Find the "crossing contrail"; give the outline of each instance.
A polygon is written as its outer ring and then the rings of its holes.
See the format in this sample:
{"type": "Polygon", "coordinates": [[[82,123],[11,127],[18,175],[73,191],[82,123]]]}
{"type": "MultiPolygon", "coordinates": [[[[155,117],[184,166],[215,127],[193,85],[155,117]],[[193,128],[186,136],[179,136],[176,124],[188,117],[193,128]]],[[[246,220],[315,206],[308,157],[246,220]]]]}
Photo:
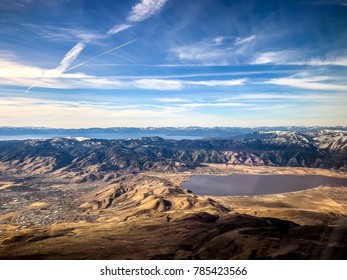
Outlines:
{"type": "Polygon", "coordinates": [[[119,46],[113,48],[98,55],[88,59],[87,60],[83,62],[73,66],[65,70],[63,73],[79,67],[89,62],[106,54],[123,47],[132,43],[136,41],[136,39],[132,40],[119,46]]]}
{"type": "MultiPolygon", "coordinates": [[[[60,75],[69,71],[77,68],[87,63],[111,52],[121,48],[132,43],[136,41],[136,39],[130,41],[118,46],[104,52],[100,54],[90,58],[86,60],[85,61],[73,66],[66,69],[64,69],[58,74],[60,75]]],[[[29,93],[30,90],[35,87],[42,82],[43,78],[44,79],[49,77],[45,77],[46,72],[51,70],[46,70],[42,75],[42,76],[39,81],[36,82],[32,85],[26,89],[25,94],[29,93]]],[[[59,70],[60,65],[56,68],[52,70],[59,70]]],[[[64,57],[63,62],[65,58],[66,57],[64,57]]],[[[69,54],[71,52],[70,50],[69,54]]]]}
{"type": "Polygon", "coordinates": [[[29,92],[30,90],[35,87],[41,83],[41,79],[43,79],[43,77],[41,77],[40,80],[29,87],[27,88],[24,94],[30,93],[29,92]]]}

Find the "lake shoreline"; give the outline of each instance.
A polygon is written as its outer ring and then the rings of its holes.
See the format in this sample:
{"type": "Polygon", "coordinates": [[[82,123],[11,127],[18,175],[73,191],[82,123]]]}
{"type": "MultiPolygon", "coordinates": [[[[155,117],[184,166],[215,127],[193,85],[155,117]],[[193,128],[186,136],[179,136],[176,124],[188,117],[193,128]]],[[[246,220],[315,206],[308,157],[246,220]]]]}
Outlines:
{"type": "Polygon", "coordinates": [[[317,175],[312,175],[294,174],[290,175],[286,174],[281,175],[275,174],[224,174],[222,175],[193,175],[186,181],[181,184],[181,187],[189,190],[198,195],[225,196],[253,196],[279,194],[284,193],[293,192],[315,188],[322,186],[347,186],[347,178],[317,175]]]}

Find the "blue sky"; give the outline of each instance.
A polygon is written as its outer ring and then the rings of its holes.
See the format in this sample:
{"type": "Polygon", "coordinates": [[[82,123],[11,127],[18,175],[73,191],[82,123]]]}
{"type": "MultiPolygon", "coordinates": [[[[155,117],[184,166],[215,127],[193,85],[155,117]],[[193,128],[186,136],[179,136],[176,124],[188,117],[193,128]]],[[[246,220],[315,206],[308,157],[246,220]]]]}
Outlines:
{"type": "Polygon", "coordinates": [[[92,127],[133,126],[139,127],[154,126],[212,126],[347,125],[347,0],[284,1],[278,0],[269,1],[173,0],[96,1],[88,0],[0,0],[0,126],[92,127]]]}

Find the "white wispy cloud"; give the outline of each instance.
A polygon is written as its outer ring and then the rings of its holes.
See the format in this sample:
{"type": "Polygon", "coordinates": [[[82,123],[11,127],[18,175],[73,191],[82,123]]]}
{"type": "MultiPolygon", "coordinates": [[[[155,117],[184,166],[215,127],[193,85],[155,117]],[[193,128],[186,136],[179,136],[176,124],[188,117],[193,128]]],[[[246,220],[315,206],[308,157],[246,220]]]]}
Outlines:
{"type": "Polygon", "coordinates": [[[65,70],[66,71],[70,71],[79,67],[85,64],[98,58],[107,54],[123,47],[127,45],[131,44],[137,40],[135,39],[133,40],[132,40],[117,46],[110,49],[99,54],[84,61],[65,70]]]}
{"type": "Polygon", "coordinates": [[[256,54],[254,58],[252,59],[250,63],[253,64],[292,64],[298,61],[299,61],[301,55],[298,51],[290,50],[283,50],[279,51],[274,51],[264,52],[256,54]]]}
{"type": "Polygon", "coordinates": [[[271,94],[263,93],[260,93],[256,94],[242,94],[236,95],[232,97],[220,98],[216,100],[219,102],[228,102],[238,100],[245,100],[250,101],[261,100],[265,100],[266,102],[269,100],[294,100],[298,98],[299,97],[298,95],[282,94],[271,94]]]}
{"type": "Polygon", "coordinates": [[[204,108],[229,108],[227,107],[247,108],[253,105],[249,104],[240,102],[195,102],[187,101],[187,100],[184,102],[170,102],[173,104],[163,106],[163,105],[144,104],[144,106],[148,106],[150,107],[164,109],[173,112],[177,112],[194,111],[195,109],[204,108]]]}
{"type": "Polygon", "coordinates": [[[221,45],[223,42],[225,38],[223,37],[225,36],[219,36],[215,38],[214,37],[213,42],[217,45],[221,45]]]}
{"type": "Polygon", "coordinates": [[[85,47],[85,44],[81,42],[79,42],[67,53],[61,61],[58,67],[51,72],[56,72],[60,74],[67,70],[82,51],[85,47]]]}
{"type": "Polygon", "coordinates": [[[249,104],[233,102],[224,102],[220,103],[216,102],[217,103],[206,102],[202,102],[200,103],[190,103],[179,105],[182,107],[180,108],[185,108],[190,109],[204,107],[246,107],[250,106],[249,104]]]}
{"type": "Polygon", "coordinates": [[[347,102],[347,96],[344,94],[339,92],[337,93],[330,93],[329,95],[323,94],[272,94],[266,93],[246,94],[242,94],[236,95],[232,97],[220,98],[215,101],[220,102],[237,102],[241,101],[243,102],[247,101],[248,102],[253,101],[257,103],[262,103],[267,104],[271,101],[280,102],[284,102],[284,101],[297,103],[301,102],[303,103],[312,102],[337,103],[341,104],[347,102]]]}
{"type": "Polygon", "coordinates": [[[49,40],[55,40],[60,41],[73,42],[80,41],[84,43],[96,42],[107,37],[105,34],[100,33],[93,30],[78,28],[65,27],[48,25],[41,25],[29,23],[24,23],[20,24],[25,28],[29,28],[31,32],[34,32],[45,38],[49,40]]]}
{"type": "Polygon", "coordinates": [[[291,50],[282,50],[280,51],[273,51],[267,52],[257,53],[250,62],[250,64],[264,64],[287,65],[296,65],[319,66],[347,66],[347,55],[328,55],[327,58],[315,57],[314,58],[310,57],[307,51],[291,50]]]}
{"type": "Polygon", "coordinates": [[[133,6],[126,19],[126,22],[121,24],[117,24],[110,29],[107,33],[107,34],[111,35],[116,34],[127,29],[128,29],[134,25],[135,23],[140,22],[160,12],[161,10],[168,1],[169,0],[140,0],[142,1],[133,6]]]}
{"type": "Polygon", "coordinates": [[[223,66],[245,64],[253,65],[258,64],[289,65],[325,66],[347,66],[347,53],[333,52],[329,53],[323,57],[314,56],[311,51],[299,49],[289,49],[269,51],[257,52],[254,51],[254,43],[257,37],[255,34],[248,37],[239,37],[231,44],[226,41],[224,37],[217,37],[212,39],[206,39],[197,43],[175,47],[170,50],[183,64],[172,64],[173,67],[178,66],[223,66]]]}
{"type": "Polygon", "coordinates": [[[25,93],[27,93],[33,88],[37,86],[43,82],[46,79],[50,77],[53,78],[58,78],[66,71],[81,52],[84,48],[85,46],[86,45],[81,42],[75,45],[69,52],[65,54],[64,58],[61,61],[58,67],[44,71],[42,75],[39,80],[36,81],[32,84],[26,89],[25,93]]]}
{"type": "MultiPolygon", "coordinates": [[[[84,48],[86,44],[80,43],[76,44],[64,57],[60,63],[58,67],[44,71],[40,79],[36,81],[29,87],[27,89],[25,93],[28,93],[32,88],[36,87],[44,82],[46,85],[53,80],[47,81],[47,78],[81,78],[79,79],[85,78],[86,75],[82,74],[76,74],[61,76],[66,72],[70,71],[79,67],[90,61],[107,54],[115,50],[123,47],[137,40],[132,40],[108,50],[102,53],[88,59],[78,64],[71,67],[72,62],[73,62],[84,48]]],[[[98,84],[101,86],[109,85],[110,86],[120,86],[121,83],[112,79],[108,78],[98,77],[92,78],[94,77],[87,77],[88,84],[98,84]]],[[[83,86],[84,83],[73,81],[74,85],[82,84],[83,86]]]]}
{"type": "Polygon", "coordinates": [[[296,77],[287,77],[283,78],[277,78],[268,80],[263,83],[267,84],[271,84],[291,87],[312,90],[335,91],[347,91],[347,85],[343,84],[337,84],[326,82],[329,78],[330,77],[302,77],[304,78],[296,77]]]}
{"type": "Polygon", "coordinates": [[[46,69],[34,66],[27,65],[7,59],[0,59],[0,85],[32,87],[69,89],[76,88],[98,88],[109,89],[113,88],[117,89],[134,88],[138,88],[165,91],[166,90],[180,90],[186,87],[198,86],[219,87],[225,87],[241,85],[245,83],[246,79],[216,80],[205,80],[195,81],[179,79],[161,79],[156,77],[146,76],[149,78],[139,78],[131,76],[121,77],[123,76],[98,76],[88,75],[84,73],[70,73],[65,70],[71,69],[71,64],[83,47],[77,44],[74,48],[69,51],[65,56],[58,67],[53,69],[46,69]]]}
{"type": "Polygon", "coordinates": [[[201,63],[201,65],[213,66],[214,65],[224,66],[237,64],[238,65],[246,62],[249,58],[253,44],[256,38],[255,34],[250,36],[236,39],[235,41],[230,39],[230,37],[219,36],[214,38],[207,38],[201,41],[192,44],[173,47],[170,51],[183,63],[201,63]]]}
{"type": "Polygon", "coordinates": [[[134,81],[134,86],[138,88],[144,89],[159,90],[180,90],[184,87],[183,86],[182,82],[177,80],[171,80],[153,79],[142,79],[134,81]]]}
{"type": "Polygon", "coordinates": [[[224,87],[233,86],[242,85],[245,83],[246,79],[236,79],[232,80],[213,80],[195,81],[187,81],[184,83],[188,84],[193,85],[201,85],[213,87],[218,87],[220,86],[224,87]]]}
{"type": "MultiPolygon", "coordinates": [[[[41,68],[27,65],[13,61],[8,58],[4,58],[0,59],[0,84],[2,83],[4,86],[4,79],[12,79],[16,78],[20,79],[31,78],[35,79],[40,77],[44,74],[45,70],[41,68]]],[[[12,59],[14,58],[13,56],[12,59]]]]}
{"type": "MultiPolygon", "coordinates": [[[[111,49],[101,54],[91,58],[75,66],[71,67],[71,65],[85,47],[85,44],[98,39],[106,37],[103,35],[97,34],[69,28],[46,26],[43,28],[37,28],[37,26],[30,24],[26,24],[27,27],[33,28],[44,35],[44,37],[51,39],[55,38],[66,39],[74,36],[80,40],[64,57],[56,68],[42,71],[40,79],[31,84],[27,89],[25,93],[27,93],[34,87],[44,84],[44,86],[52,85],[53,79],[47,80],[47,78],[57,78],[54,82],[58,82],[58,86],[52,86],[58,89],[61,85],[57,79],[67,78],[62,76],[65,72],[76,68],[94,59],[135,41],[135,40],[129,42],[111,49]]],[[[131,27],[133,23],[141,21],[159,12],[168,0],[143,0],[134,6],[133,6],[127,18],[127,23],[115,25],[113,28],[108,31],[108,34],[115,34],[131,27]]],[[[88,77],[88,84],[113,85],[119,85],[119,82],[111,80],[107,78],[93,78],[88,77]]],[[[12,74],[12,80],[8,77],[2,82],[7,84],[14,80],[18,80],[19,77],[15,78],[12,74]]],[[[70,85],[83,84],[83,80],[78,81],[77,83],[75,79],[70,85]]],[[[6,76],[14,69],[6,69],[3,74],[6,76]]],[[[31,0],[22,0],[17,3],[21,4],[31,2],[31,0]]],[[[20,71],[22,73],[27,72],[30,67],[26,67],[20,71]]],[[[143,82],[139,81],[138,83],[140,87],[143,82]]],[[[35,73],[42,70],[35,69],[35,73]]],[[[69,87],[69,85],[66,85],[62,88],[69,87]]],[[[27,83],[27,81],[22,80],[22,82],[27,83]]],[[[18,68],[16,64],[14,68],[18,68]]]]}
{"type": "Polygon", "coordinates": [[[307,62],[308,65],[317,66],[347,66],[347,56],[337,56],[339,57],[335,57],[326,59],[312,59],[307,62]]]}
{"type": "Polygon", "coordinates": [[[133,24],[118,24],[116,25],[107,32],[107,34],[115,34],[125,30],[133,26],[131,25],[133,24]]]}
{"type": "MultiPolygon", "coordinates": [[[[60,63],[59,66],[54,69],[50,69],[44,72],[41,79],[28,87],[25,93],[27,93],[34,87],[41,83],[44,78],[51,77],[58,78],[65,72],[76,68],[84,64],[89,61],[99,57],[119,48],[135,41],[133,40],[120,46],[113,48],[77,65],[70,67],[74,60],[75,60],[85,47],[85,43],[97,39],[96,35],[91,33],[83,33],[80,35],[81,42],[77,43],[64,57],[60,63]]],[[[153,15],[159,11],[168,0],[160,0],[156,1],[148,0],[143,0],[133,7],[129,15],[127,20],[131,22],[136,22],[141,21],[153,15]]],[[[108,31],[108,34],[114,34],[129,28],[133,25],[127,23],[125,24],[118,24],[108,31]]],[[[105,79],[89,79],[89,82],[93,82],[98,81],[105,85],[106,84],[110,84],[114,85],[113,81],[110,82],[105,79]]],[[[53,32],[48,32],[48,36],[52,36],[53,32]]],[[[71,33],[70,29],[67,30],[71,33]]]]}
{"type": "Polygon", "coordinates": [[[161,102],[170,103],[174,103],[189,102],[189,100],[188,99],[184,99],[179,97],[164,97],[162,98],[154,98],[153,100],[161,102]]]}
{"type": "MultiPolygon", "coordinates": [[[[12,60],[17,59],[17,57],[13,52],[5,50],[0,50],[0,60],[12,60]]],[[[1,68],[0,70],[1,72],[1,68]]]]}
{"type": "Polygon", "coordinates": [[[294,106],[293,104],[288,104],[274,105],[270,105],[266,104],[268,105],[258,106],[251,106],[244,109],[244,110],[249,111],[256,111],[267,112],[277,110],[281,110],[291,108],[295,107],[294,106]]]}
{"type": "MultiPolygon", "coordinates": [[[[25,126],[74,127],[100,127],[100,123],[104,127],[123,126],[176,126],[179,122],[188,125],[211,126],[250,126],[273,125],[292,125],[292,116],[288,119],[278,119],[273,117],[282,114],[283,110],[289,108],[293,115],[302,114],[306,117],[299,125],[317,125],[317,118],[324,118],[324,122],[328,125],[340,125],[346,123],[346,114],[344,108],[346,99],[338,104],[330,104],[324,101],[308,109],[317,114],[310,118],[306,107],[299,107],[295,103],[275,104],[254,104],[239,102],[219,102],[215,101],[205,102],[192,102],[180,104],[170,104],[163,106],[151,104],[146,104],[140,100],[132,99],[131,105],[125,99],[123,103],[99,100],[83,101],[77,103],[73,101],[35,98],[29,95],[23,95],[19,97],[0,98],[0,119],[4,119],[8,125],[25,126]],[[220,108],[235,108],[230,114],[222,115],[217,114],[220,108]],[[236,109],[241,110],[245,113],[236,118],[232,113],[236,109]],[[248,113],[254,111],[259,112],[263,117],[258,119],[248,113]],[[339,117],[334,113],[338,111],[339,117]],[[206,111],[205,108],[212,108],[206,111]]],[[[343,97],[343,94],[337,96],[343,97]]]]}
{"type": "Polygon", "coordinates": [[[142,21],[158,13],[168,1],[169,0],[142,0],[141,2],[132,7],[132,9],[127,18],[127,21],[132,22],[137,22],[142,21]]]}
{"type": "Polygon", "coordinates": [[[270,100],[282,99],[286,100],[290,99],[291,100],[295,100],[299,98],[301,96],[296,95],[284,94],[243,94],[236,96],[236,99],[245,100],[267,100],[272,99],[270,100]]]}
{"type": "Polygon", "coordinates": [[[139,79],[134,82],[135,87],[146,89],[159,90],[180,90],[187,86],[193,85],[213,87],[225,87],[241,85],[245,83],[246,79],[224,80],[208,80],[198,81],[180,80],[158,79],[139,79]]]}
{"type": "Polygon", "coordinates": [[[20,98],[11,97],[5,100],[0,99],[0,119],[6,119],[7,124],[22,126],[37,126],[60,127],[99,127],[102,123],[102,127],[123,126],[153,126],[153,124],[160,126],[174,126],[178,123],[185,123],[188,119],[190,125],[202,125],[202,120],[206,126],[217,122],[212,115],[208,120],[203,119],[207,114],[200,114],[189,109],[176,107],[147,105],[139,102],[135,102],[131,105],[115,105],[114,103],[96,102],[89,103],[85,102],[83,103],[79,102],[77,106],[75,101],[46,100],[31,98],[28,94],[24,97],[20,98]],[[75,121],[71,122],[72,118],[75,121]]]}
{"type": "Polygon", "coordinates": [[[234,45],[240,45],[252,42],[253,41],[256,39],[256,35],[251,35],[251,36],[243,38],[239,37],[235,40],[234,45]]]}
{"type": "Polygon", "coordinates": [[[184,63],[189,62],[194,62],[201,63],[205,65],[229,65],[230,63],[232,52],[230,49],[216,47],[215,43],[204,42],[200,43],[172,48],[171,50],[174,54],[180,61],[184,63]]]}
{"type": "Polygon", "coordinates": [[[87,75],[83,73],[65,73],[61,71],[69,66],[76,50],[69,55],[66,55],[66,60],[58,68],[52,69],[46,69],[28,65],[13,61],[0,59],[0,85],[2,85],[32,87],[34,83],[35,87],[48,88],[67,89],[76,88],[124,88],[127,84],[119,81],[115,78],[111,77],[100,77],[87,75]]]}

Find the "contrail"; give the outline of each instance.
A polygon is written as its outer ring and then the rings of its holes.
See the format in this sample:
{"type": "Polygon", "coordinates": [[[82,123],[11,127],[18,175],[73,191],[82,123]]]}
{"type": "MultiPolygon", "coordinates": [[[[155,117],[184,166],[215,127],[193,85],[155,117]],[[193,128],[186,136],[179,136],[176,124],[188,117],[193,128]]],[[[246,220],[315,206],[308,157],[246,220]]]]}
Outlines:
{"type": "Polygon", "coordinates": [[[29,92],[30,90],[36,86],[41,83],[41,80],[35,83],[31,86],[27,88],[24,94],[30,93],[29,92]]]}
{"type": "MultiPolygon", "coordinates": [[[[136,39],[135,39],[128,42],[113,48],[98,55],[90,58],[83,62],[71,67],[64,70],[59,74],[62,74],[71,70],[79,67],[93,60],[106,54],[121,48],[132,43],[136,41],[136,39]]],[[[45,71],[39,81],[38,81],[31,86],[27,88],[27,89],[24,94],[30,93],[29,92],[30,90],[42,82],[43,79],[45,79],[44,74],[45,76],[46,71],[45,71]]]]}
{"type": "Polygon", "coordinates": [[[113,48],[98,55],[94,57],[90,58],[87,60],[83,62],[69,68],[64,71],[65,72],[69,71],[85,64],[86,63],[91,61],[106,54],[123,47],[136,41],[136,39],[132,40],[119,46],[113,48]]]}
{"type": "Polygon", "coordinates": [[[29,92],[30,90],[40,84],[45,77],[46,71],[44,71],[40,79],[32,85],[26,89],[25,93],[24,94],[30,93],[29,92]]]}

